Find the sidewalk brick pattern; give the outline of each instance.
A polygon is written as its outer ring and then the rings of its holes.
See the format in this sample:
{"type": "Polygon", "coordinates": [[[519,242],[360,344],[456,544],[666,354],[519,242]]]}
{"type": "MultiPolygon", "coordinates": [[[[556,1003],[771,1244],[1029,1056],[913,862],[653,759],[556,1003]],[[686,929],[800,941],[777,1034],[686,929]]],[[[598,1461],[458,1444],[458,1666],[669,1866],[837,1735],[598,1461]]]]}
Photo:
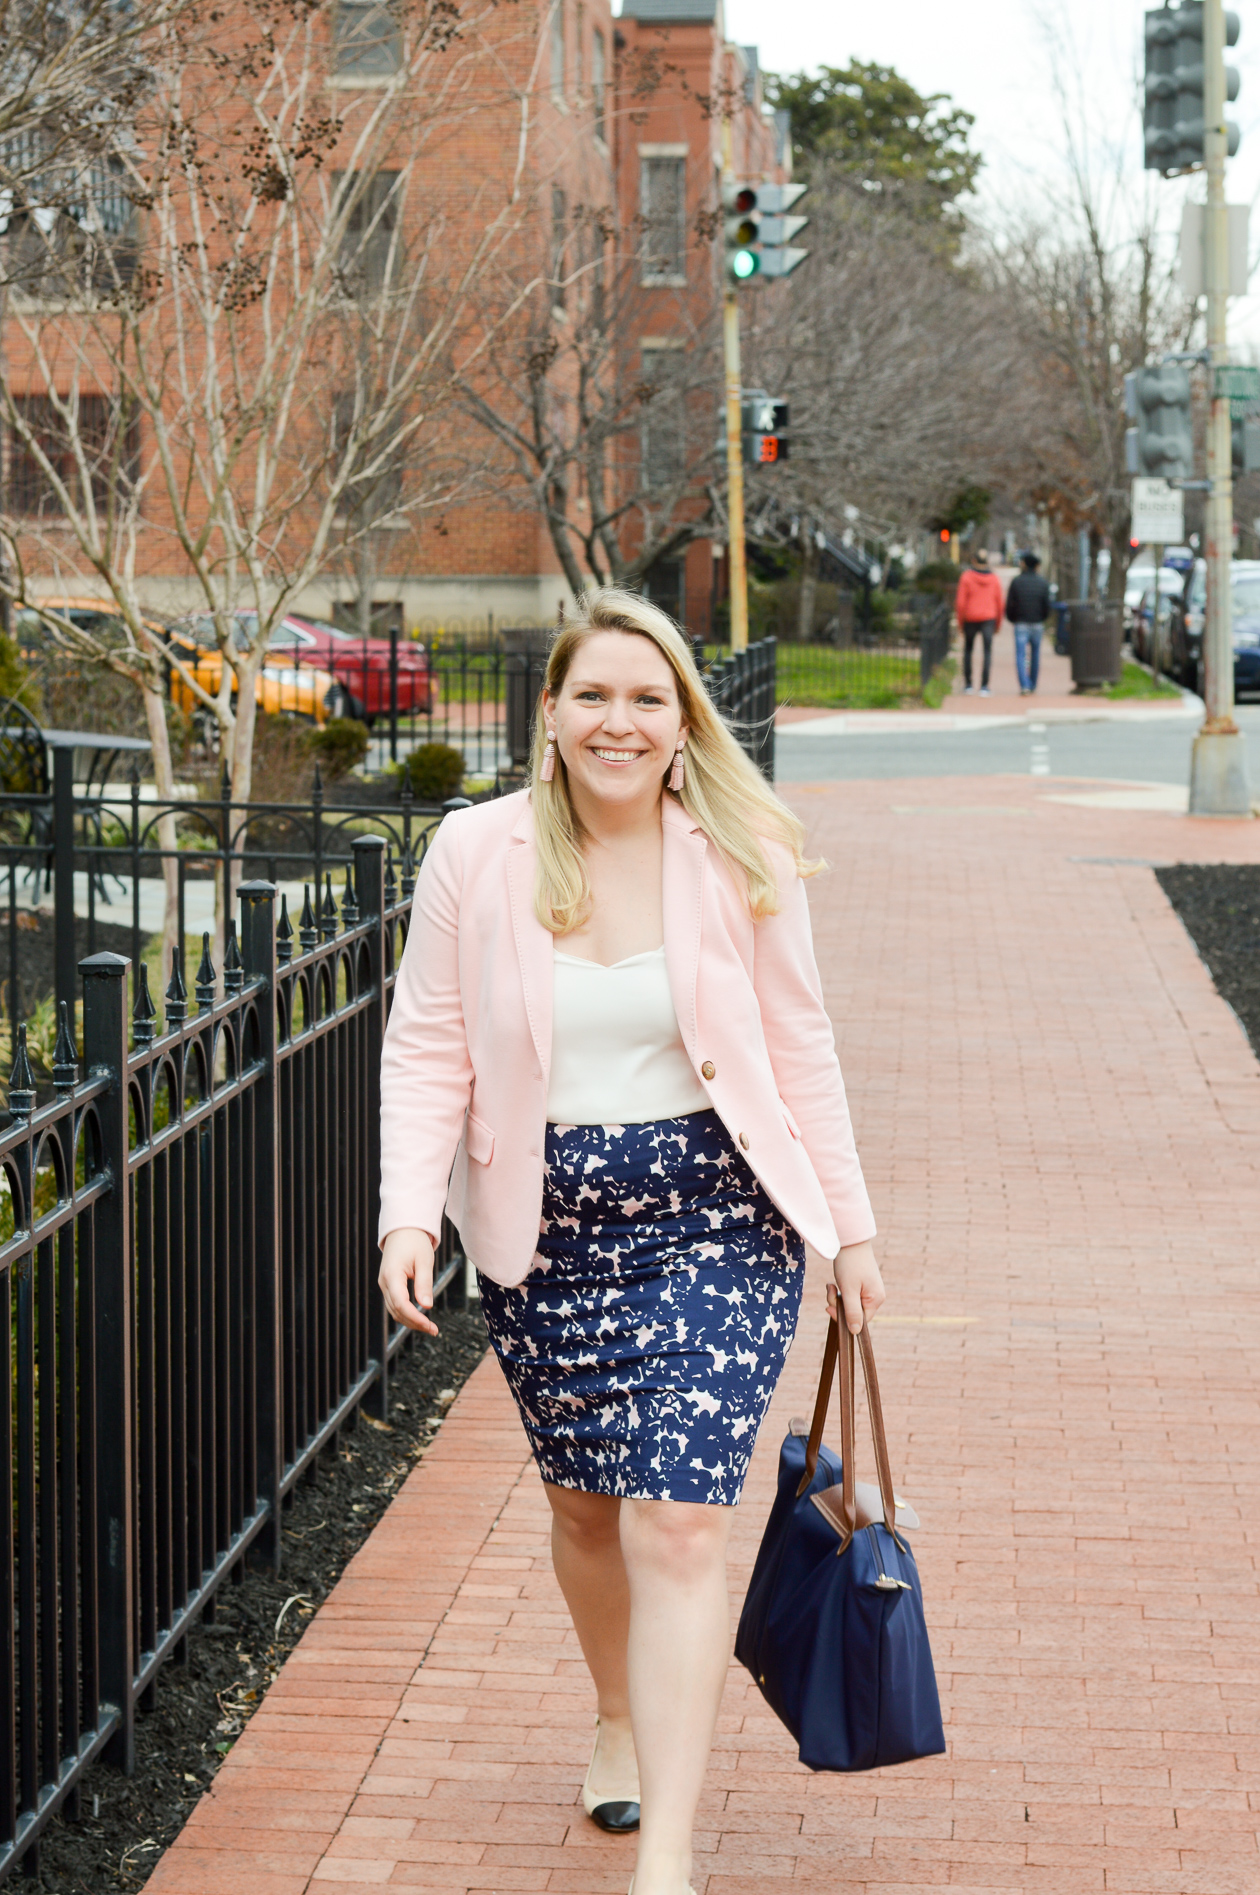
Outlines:
{"type": "MultiPolygon", "coordinates": [[[[742,1672],[732,1668],[700,1820],[697,1895],[761,1895],[780,1886],[889,1895],[948,1888],[955,1895],[1253,1895],[1260,1889],[1257,1544],[1256,1234],[1260,1226],[1260,1069],[1143,861],[1255,859],[1260,837],[1249,828],[1051,804],[1041,779],[796,786],[791,793],[833,871],[813,885],[818,946],[877,1214],[892,1303],[877,1335],[895,1477],[925,1520],[916,1540],[945,1708],[948,1756],[852,1779],[810,1775],[742,1672]]],[[[548,1563],[547,1509],[498,1369],[487,1360],[462,1392],[432,1447],[314,1622],[148,1887],[153,1895],[350,1895],[374,1886],[483,1894],[625,1895],[633,1851],[586,1822],[577,1799],[592,1736],[591,1690],[548,1563]]],[[[736,1532],[731,1593],[737,1607],[752,1562],[787,1416],[807,1407],[822,1347],[822,1268],[759,1447],[736,1532]]]]}

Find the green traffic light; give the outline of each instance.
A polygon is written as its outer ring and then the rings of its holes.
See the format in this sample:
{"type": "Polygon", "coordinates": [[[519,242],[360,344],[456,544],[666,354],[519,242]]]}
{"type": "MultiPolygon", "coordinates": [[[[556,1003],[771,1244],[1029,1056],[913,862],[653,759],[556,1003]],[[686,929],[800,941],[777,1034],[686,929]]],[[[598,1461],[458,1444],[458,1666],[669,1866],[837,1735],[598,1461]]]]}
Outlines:
{"type": "Polygon", "coordinates": [[[757,273],[759,266],[759,259],[753,251],[740,249],[733,254],[731,265],[732,274],[739,280],[747,280],[757,273]]]}

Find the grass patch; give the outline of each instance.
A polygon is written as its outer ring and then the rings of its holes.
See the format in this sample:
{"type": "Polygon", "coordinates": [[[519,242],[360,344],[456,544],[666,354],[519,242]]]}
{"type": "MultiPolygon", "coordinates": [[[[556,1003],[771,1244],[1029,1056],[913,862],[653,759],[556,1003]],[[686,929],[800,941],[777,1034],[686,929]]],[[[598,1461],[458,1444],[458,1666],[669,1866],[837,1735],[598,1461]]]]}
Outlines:
{"type": "Polygon", "coordinates": [[[957,661],[952,655],[934,669],[922,693],[922,701],[927,708],[937,710],[951,694],[954,680],[958,670],[957,661]]]}
{"type": "Polygon", "coordinates": [[[1125,660],[1120,680],[1107,688],[1104,694],[1108,699],[1117,700],[1144,699],[1177,699],[1181,694],[1179,687],[1165,677],[1157,678],[1138,664],[1125,660]]]}
{"type": "Polygon", "coordinates": [[[777,701],[803,707],[838,709],[896,708],[907,701],[921,701],[919,660],[917,651],[838,649],[785,642],[777,647],[777,701]]]}

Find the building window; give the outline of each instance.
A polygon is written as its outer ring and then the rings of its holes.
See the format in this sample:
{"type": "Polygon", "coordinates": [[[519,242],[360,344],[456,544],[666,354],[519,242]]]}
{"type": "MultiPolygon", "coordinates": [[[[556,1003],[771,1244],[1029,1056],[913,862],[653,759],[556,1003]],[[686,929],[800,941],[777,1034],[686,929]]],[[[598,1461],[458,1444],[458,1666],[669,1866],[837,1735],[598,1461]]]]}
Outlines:
{"type": "Polygon", "coordinates": [[[565,308],[567,265],[566,257],[567,239],[567,205],[565,191],[561,187],[553,186],[551,196],[552,227],[551,232],[551,273],[553,306],[561,309],[565,308]]]}
{"type": "Polygon", "coordinates": [[[385,288],[397,265],[397,171],[379,171],[365,181],[362,173],[336,173],[335,180],[337,196],[344,204],[346,194],[353,193],[341,246],[340,262],[344,286],[350,295],[374,294],[385,288]]]}
{"type": "Polygon", "coordinates": [[[686,282],[685,158],[680,156],[643,156],[641,160],[641,219],[642,225],[641,280],[644,285],[663,284],[682,285],[686,282]]]}
{"type": "Polygon", "coordinates": [[[644,348],[643,355],[642,485],[648,494],[658,494],[676,487],[684,477],[686,462],[685,427],[686,405],[683,381],[685,354],[683,350],[671,348],[644,348]]]}
{"type": "Polygon", "coordinates": [[[565,104],[565,35],[564,0],[551,0],[550,23],[550,83],[552,100],[559,107],[565,104]]]}
{"type": "Polygon", "coordinates": [[[400,24],[389,5],[377,0],[338,0],[334,17],[335,72],[341,78],[371,78],[386,77],[398,71],[402,60],[402,37],[400,24]]]}
{"type": "Polygon", "coordinates": [[[591,70],[594,135],[606,144],[605,95],[606,74],[605,59],[605,42],[602,30],[596,28],[592,35],[591,58],[591,70]]]}
{"type": "MultiPolygon", "coordinates": [[[[139,428],[134,412],[102,395],[79,395],[76,420],[64,421],[49,396],[14,396],[14,406],[79,508],[85,504],[84,484],[80,476],[76,442],[86,462],[94,504],[101,513],[125,504],[139,473],[139,428]]],[[[29,518],[58,518],[64,514],[61,502],[40,461],[17,435],[10,435],[9,503],[12,513],[29,518]]]]}

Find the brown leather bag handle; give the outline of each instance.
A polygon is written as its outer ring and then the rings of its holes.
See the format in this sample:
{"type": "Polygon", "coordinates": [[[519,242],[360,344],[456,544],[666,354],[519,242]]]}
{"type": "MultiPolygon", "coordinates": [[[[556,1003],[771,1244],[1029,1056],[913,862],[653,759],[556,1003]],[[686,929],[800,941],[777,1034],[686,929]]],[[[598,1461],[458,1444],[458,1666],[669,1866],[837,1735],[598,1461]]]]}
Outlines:
{"type": "MultiPolygon", "coordinates": [[[[806,1492],[814,1477],[829,1404],[831,1377],[838,1364],[841,1405],[842,1504],[844,1520],[850,1534],[856,1531],[854,1337],[843,1321],[829,1321],[818,1393],[806,1449],[805,1471],[797,1489],[798,1498],[806,1492]]],[[[864,1323],[859,1339],[875,1453],[878,1482],[886,1526],[896,1535],[896,1506],[886,1441],[882,1408],[869,1323],[864,1323]]]]}

